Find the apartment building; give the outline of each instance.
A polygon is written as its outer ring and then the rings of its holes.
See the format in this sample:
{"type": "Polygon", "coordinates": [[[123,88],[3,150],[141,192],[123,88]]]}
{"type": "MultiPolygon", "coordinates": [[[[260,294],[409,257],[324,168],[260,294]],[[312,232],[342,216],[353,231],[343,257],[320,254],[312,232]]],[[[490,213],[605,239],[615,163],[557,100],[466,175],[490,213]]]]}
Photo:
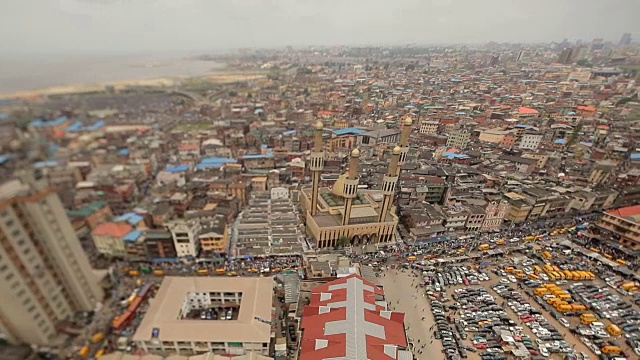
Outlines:
{"type": "Polygon", "coordinates": [[[440,123],[437,121],[422,121],[420,125],[420,133],[425,134],[437,134],[440,123]]]}
{"type": "Polygon", "coordinates": [[[537,150],[543,138],[543,135],[539,134],[530,133],[526,133],[522,135],[520,142],[518,146],[521,149],[533,150],[537,150]]]}
{"type": "Polygon", "coordinates": [[[38,345],[50,345],[56,343],[58,332],[55,327],[59,322],[73,317],[75,312],[93,310],[104,294],[93,274],[92,269],[57,194],[48,185],[41,176],[37,177],[32,174],[21,174],[21,178],[10,180],[0,186],[0,291],[2,298],[0,305],[0,337],[12,343],[26,343],[38,345]]]}
{"type": "Polygon", "coordinates": [[[469,131],[463,130],[458,131],[450,133],[447,139],[447,146],[451,147],[455,147],[459,149],[465,149],[469,143],[470,135],[469,131]]]}
{"type": "Polygon", "coordinates": [[[640,205],[634,205],[636,206],[631,206],[608,210],[604,212],[603,216],[597,221],[597,226],[609,232],[614,235],[613,238],[621,245],[627,248],[635,251],[640,249],[640,205]]]}

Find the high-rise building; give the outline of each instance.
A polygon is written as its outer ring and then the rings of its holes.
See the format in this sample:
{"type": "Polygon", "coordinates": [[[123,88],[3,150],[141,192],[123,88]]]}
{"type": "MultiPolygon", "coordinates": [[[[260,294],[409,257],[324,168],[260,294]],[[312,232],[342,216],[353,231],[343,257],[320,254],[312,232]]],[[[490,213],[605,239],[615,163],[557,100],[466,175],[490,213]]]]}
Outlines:
{"type": "Polygon", "coordinates": [[[570,48],[566,48],[564,49],[563,49],[559,56],[558,62],[559,61],[560,63],[567,64],[571,62],[571,61],[573,50],[570,48]]]}
{"type": "Polygon", "coordinates": [[[621,38],[619,42],[619,45],[623,46],[627,46],[631,44],[632,38],[631,33],[624,33],[621,38]]]}
{"type": "Polygon", "coordinates": [[[40,345],[54,344],[58,333],[56,326],[61,321],[71,318],[75,312],[93,310],[104,295],[58,196],[41,177],[21,174],[20,178],[7,181],[0,186],[0,292],[2,296],[0,303],[0,338],[13,343],[26,343],[40,345]]]}

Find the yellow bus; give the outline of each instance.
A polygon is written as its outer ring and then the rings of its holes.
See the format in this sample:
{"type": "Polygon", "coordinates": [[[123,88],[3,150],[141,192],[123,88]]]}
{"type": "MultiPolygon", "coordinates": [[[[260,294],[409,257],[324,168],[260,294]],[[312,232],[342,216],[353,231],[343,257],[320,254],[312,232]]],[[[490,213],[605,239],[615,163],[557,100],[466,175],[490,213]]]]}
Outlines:
{"type": "Polygon", "coordinates": [[[615,262],[621,265],[626,265],[626,264],[625,260],[621,259],[616,259],[615,262]]]}
{"type": "Polygon", "coordinates": [[[87,346],[83,346],[78,353],[78,356],[81,358],[85,358],[90,352],[90,348],[87,346]]]}
{"type": "Polygon", "coordinates": [[[551,259],[552,257],[551,253],[550,253],[547,251],[543,251],[542,254],[543,258],[547,259],[551,259]]]}
{"type": "Polygon", "coordinates": [[[551,281],[555,281],[556,279],[556,277],[553,272],[548,272],[547,275],[551,281]]]}
{"type": "Polygon", "coordinates": [[[553,271],[558,272],[560,272],[561,271],[558,266],[554,266],[556,265],[552,266],[553,270],[553,271]]]}
{"type": "Polygon", "coordinates": [[[197,272],[198,274],[203,276],[208,275],[208,270],[204,269],[201,269],[197,270],[197,272]]]}
{"type": "Polygon", "coordinates": [[[534,264],[533,269],[536,274],[539,274],[543,272],[540,266],[536,265],[535,266],[534,264]]]}
{"type": "Polygon", "coordinates": [[[488,244],[483,244],[479,246],[478,250],[483,251],[485,251],[489,249],[490,247],[490,245],[488,244]]]}
{"type": "Polygon", "coordinates": [[[157,276],[162,276],[164,275],[164,271],[161,269],[155,269],[154,271],[153,269],[153,274],[157,276]]]}

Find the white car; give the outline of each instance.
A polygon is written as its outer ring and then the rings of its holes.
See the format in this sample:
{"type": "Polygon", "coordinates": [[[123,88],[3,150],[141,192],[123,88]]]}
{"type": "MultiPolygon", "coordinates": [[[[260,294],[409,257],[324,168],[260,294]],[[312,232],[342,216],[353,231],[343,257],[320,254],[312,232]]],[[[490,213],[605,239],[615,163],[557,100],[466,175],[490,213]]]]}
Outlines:
{"type": "Polygon", "coordinates": [[[569,321],[564,318],[560,318],[559,321],[563,326],[569,328],[570,326],[570,325],[569,321]]]}
{"type": "Polygon", "coordinates": [[[507,277],[510,282],[515,283],[517,282],[517,279],[512,275],[508,275],[507,277]]]}
{"type": "Polygon", "coordinates": [[[513,238],[508,241],[511,243],[515,243],[520,241],[520,239],[516,237],[513,238]]]}
{"type": "Polygon", "coordinates": [[[541,356],[545,357],[549,357],[550,355],[550,354],[546,347],[541,347],[543,346],[539,347],[539,352],[541,356]]]}

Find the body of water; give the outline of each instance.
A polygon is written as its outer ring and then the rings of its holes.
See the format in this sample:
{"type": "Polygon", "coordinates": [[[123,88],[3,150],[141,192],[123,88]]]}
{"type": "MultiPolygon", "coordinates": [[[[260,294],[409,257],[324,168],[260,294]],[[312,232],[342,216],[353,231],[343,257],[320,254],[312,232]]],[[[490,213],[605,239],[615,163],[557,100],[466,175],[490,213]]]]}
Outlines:
{"type": "Polygon", "coordinates": [[[94,56],[92,57],[59,57],[47,58],[43,57],[23,59],[13,58],[0,58],[0,93],[7,93],[74,84],[87,84],[129,80],[135,80],[166,77],[190,77],[214,74],[225,65],[211,61],[191,60],[179,57],[143,56],[94,56]]]}

